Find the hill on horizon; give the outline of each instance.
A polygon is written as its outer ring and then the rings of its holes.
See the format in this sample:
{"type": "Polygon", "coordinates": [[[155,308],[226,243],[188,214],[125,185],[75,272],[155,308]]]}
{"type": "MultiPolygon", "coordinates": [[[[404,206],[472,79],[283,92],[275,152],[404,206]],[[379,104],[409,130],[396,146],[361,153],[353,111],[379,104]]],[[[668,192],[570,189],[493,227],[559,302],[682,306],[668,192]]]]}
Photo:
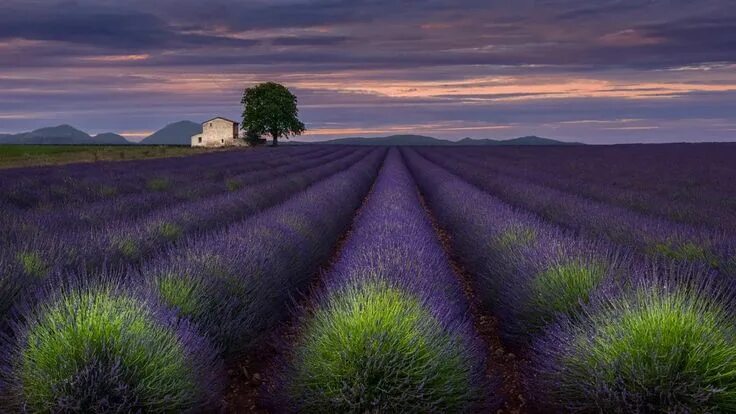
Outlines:
{"type": "Polygon", "coordinates": [[[58,126],[41,128],[32,131],[15,134],[0,134],[0,144],[24,144],[47,145],[128,145],[132,143],[122,136],[111,132],[103,133],[92,136],[67,124],[63,124],[58,126]]]}
{"type": "MultiPolygon", "coordinates": [[[[465,138],[459,141],[454,141],[427,136],[426,135],[396,135],[381,137],[357,137],[341,138],[317,142],[321,144],[344,145],[380,145],[403,146],[415,145],[416,146],[460,146],[464,145],[471,146],[510,146],[515,145],[542,146],[585,145],[581,143],[567,142],[534,136],[528,136],[504,140],[465,138]]],[[[296,143],[305,143],[303,142],[293,142],[296,143]]]]}
{"type": "Polygon", "coordinates": [[[202,133],[202,125],[188,120],[183,120],[169,124],[140,141],[139,144],[148,145],[191,145],[191,136],[202,133]]]}
{"type": "MultiPolygon", "coordinates": [[[[40,128],[33,131],[15,134],[0,134],[0,144],[84,145],[190,145],[191,137],[202,132],[201,124],[187,120],[168,124],[137,143],[129,141],[121,135],[109,132],[92,136],[85,132],[66,124],[53,127],[40,128]]],[[[288,141],[283,142],[291,145],[310,144],[347,145],[428,146],[505,146],[515,145],[542,146],[585,145],[581,143],[567,142],[534,136],[528,136],[505,140],[465,138],[459,141],[455,141],[420,135],[405,134],[380,137],[348,137],[316,142],[288,141]]]]}

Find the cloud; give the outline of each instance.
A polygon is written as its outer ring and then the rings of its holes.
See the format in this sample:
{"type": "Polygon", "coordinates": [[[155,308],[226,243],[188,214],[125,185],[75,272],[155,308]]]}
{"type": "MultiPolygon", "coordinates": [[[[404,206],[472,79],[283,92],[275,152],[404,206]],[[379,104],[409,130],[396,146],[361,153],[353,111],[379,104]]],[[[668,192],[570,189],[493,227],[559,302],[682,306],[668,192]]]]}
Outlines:
{"type": "Polygon", "coordinates": [[[560,13],[556,16],[556,20],[561,21],[575,21],[597,19],[613,14],[619,14],[622,12],[633,12],[642,10],[642,1],[624,1],[616,0],[614,1],[606,0],[594,2],[585,2],[585,6],[573,6],[573,9],[560,13]]]}
{"type": "MultiPolygon", "coordinates": [[[[390,131],[410,127],[432,129],[453,138],[463,134],[508,133],[573,134],[576,140],[599,136],[624,138],[646,133],[649,138],[671,134],[675,119],[717,118],[736,125],[735,90],[736,13],[729,0],[669,1],[605,0],[594,2],[578,0],[423,0],[213,0],[206,4],[193,0],[72,0],[5,0],[0,20],[0,110],[3,114],[3,129],[31,129],[52,121],[88,123],[95,130],[151,130],[166,122],[187,118],[199,121],[215,113],[237,118],[239,97],[245,86],[264,80],[280,81],[297,92],[306,123],[321,131],[390,131]],[[646,119],[634,125],[571,123],[583,120],[633,119],[646,119]],[[491,130],[500,124],[509,128],[491,130]]],[[[702,121],[693,121],[707,134],[717,131],[702,121]]]]}
{"type": "Polygon", "coordinates": [[[63,4],[43,7],[35,2],[28,5],[12,5],[5,8],[0,16],[0,39],[13,39],[42,40],[95,46],[111,50],[145,50],[169,48],[212,46],[245,47],[254,45],[258,41],[183,32],[173,25],[165,21],[164,17],[132,10],[92,6],[78,6],[63,4]]]}
{"type": "MultiPolygon", "coordinates": [[[[595,6],[579,6],[584,2],[569,0],[538,2],[532,14],[524,2],[438,0],[426,2],[379,0],[241,2],[221,0],[203,7],[199,1],[132,2],[11,2],[0,18],[0,39],[21,39],[49,42],[63,42],[68,54],[50,54],[43,44],[24,49],[17,65],[38,65],[49,64],[86,65],[90,60],[75,62],[66,56],[93,56],[92,60],[102,64],[117,60],[132,65],[172,66],[218,64],[313,64],[325,68],[341,69],[362,66],[386,69],[422,66],[529,65],[655,68],[733,61],[734,18],[715,14],[696,18],[686,17],[658,2],[608,1],[595,6]],[[148,59],[125,62],[123,56],[140,56],[150,54],[148,59]],[[649,14],[660,15],[660,23],[650,24],[649,14]]],[[[709,10],[703,3],[725,6],[725,0],[702,0],[698,9],[709,10]]],[[[685,2],[674,0],[687,12],[694,7],[685,2]]]]}
{"type": "Polygon", "coordinates": [[[292,37],[278,37],[269,40],[273,45],[282,46],[332,46],[344,43],[349,39],[344,36],[318,36],[300,37],[294,36],[292,37]]]}

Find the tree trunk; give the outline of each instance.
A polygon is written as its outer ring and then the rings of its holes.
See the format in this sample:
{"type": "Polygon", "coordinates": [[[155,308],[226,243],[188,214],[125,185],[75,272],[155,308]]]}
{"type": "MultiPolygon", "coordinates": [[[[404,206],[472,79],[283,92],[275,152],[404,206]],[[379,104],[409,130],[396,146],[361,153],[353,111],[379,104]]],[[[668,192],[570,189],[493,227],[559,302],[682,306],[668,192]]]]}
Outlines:
{"type": "Polygon", "coordinates": [[[276,134],[272,134],[273,140],[273,144],[271,145],[275,146],[278,146],[278,135],[276,134]]]}

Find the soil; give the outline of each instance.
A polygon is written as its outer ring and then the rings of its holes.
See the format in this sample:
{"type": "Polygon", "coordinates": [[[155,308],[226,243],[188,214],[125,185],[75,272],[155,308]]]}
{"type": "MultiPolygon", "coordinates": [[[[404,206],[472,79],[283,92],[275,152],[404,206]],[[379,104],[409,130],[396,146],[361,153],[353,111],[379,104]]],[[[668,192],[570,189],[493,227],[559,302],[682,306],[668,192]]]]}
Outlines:
{"type": "Polygon", "coordinates": [[[485,343],[488,354],[486,360],[486,375],[489,380],[500,377],[502,382],[501,390],[504,403],[501,408],[496,411],[497,414],[520,414],[529,412],[526,400],[522,392],[521,380],[519,367],[522,363],[518,355],[506,349],[500,339],[497,319],[484,310],[482,305],[474,290],[469,272],[461,265],[453,251],[451,237],[438,223],[420,192],[419,198],[442,244],[454,271],[461,283],[468,300],[472,319],[475,329],[478,334],[485,343]]]}
{"type": "MultiPolygon", "coordinates": [[[[234,364],[228,371],[230,386],[223,400],[223,413],[243,413],[266,414],[271,412],[263,397],[270,384],[274,379],[269,377],[276,371],[276,364],[282,361],[277,358],[282,355],[285,348],[283,344],[293,344],[298,336],[298,330],[302,320],[302,314],[295,312],[292,318],[279,328],[264,336],[262,343],[255,347],[256,351],[234,364]]],[[[324,281],[321,276],[337,262],[341,256],[346,241],[350,238],[355,221],[359,218],[363,209],[373,192],[373,185],[354,215],[348,230],[340,237],[328,262],[322,266],[312,279],[308,292],[316,292],[322,289],[324,281]]],[[[295,307],[303,312],[309,310],[309,299],[313,294],[305,294],[295,307]]]]}
{"type": "MultiPolygon", "coordinates": [[[[504,403],[496,414],[517,414],[528,413],[526,401],[521,391],[519,367],[522,362],[516,355],[505,349],[498,335],[498,321],[483,310],[479,300],[474,291],[469,274],[459,262],[453,253],[451,239],[448,233],[440,227],[420,193],[420,200],[432,223],[469,301],[472,319],[477,332],[486,345],[487,355],[486,374],[489,379],[501,377],[504,403]]],[[[263,394],[273,379],[269,377],[275,370],[275,363],[284,350],[283,344],[293,342],[297,334],[301,316],[296,314],[293,318],[269,335],[265,335],[262,344],[256,347],[257,351],[232,366],[228,371],[231,385],[224,399],[222,413],[252,413],[261,414],[270,412],[263,399],[263,394]]],[[[330,260],[317,274],[321,275],[339,259],[345,243],[352,233],[349,229],[340,239],[330,260]]],[[[323,278],[315,276],[308,292],[315,292],[322,288],[323,278]]],[[[362,210],[373,191],[371,189],[353,218],[353,223],[361,214],[362,210]]],[[[303,310],[308,308],[308,298],[312,296],[308,294],[301,299],[297,307],[303,310]]]]}
{"type": "Polygon", "coordinates": [[[262,404],[260,396],[262,392],[262,387],[267,386],[269,379],[265,373],[272,373],[271,364],[279,352],[273,344],[280,342],[264,341],[263,345],[257,346],[258,352],[241,360],[228,370],[230,381],[230,386],[224,399],[222,413],[253,413],[264,414],[269,413],[268,409],[262,404]]]}

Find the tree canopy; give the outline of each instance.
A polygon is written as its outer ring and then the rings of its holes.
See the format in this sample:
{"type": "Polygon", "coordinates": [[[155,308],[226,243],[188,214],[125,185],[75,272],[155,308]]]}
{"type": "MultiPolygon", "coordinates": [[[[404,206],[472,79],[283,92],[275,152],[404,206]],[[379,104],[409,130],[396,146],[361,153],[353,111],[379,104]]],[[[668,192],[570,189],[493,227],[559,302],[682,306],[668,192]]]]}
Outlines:
{"type": "Polygon", "coordinates": [[[297,98],[285,86],[272,82],[267,82],[245,89],[241,102],[244,106],[242,128],[252,136],[270,135],[273,140],[273,145],[278,145],[278,138],[282,136],[288,138],[292,135],[300,135],[306,130],[304,125],[298,118],[297,98]]]}

